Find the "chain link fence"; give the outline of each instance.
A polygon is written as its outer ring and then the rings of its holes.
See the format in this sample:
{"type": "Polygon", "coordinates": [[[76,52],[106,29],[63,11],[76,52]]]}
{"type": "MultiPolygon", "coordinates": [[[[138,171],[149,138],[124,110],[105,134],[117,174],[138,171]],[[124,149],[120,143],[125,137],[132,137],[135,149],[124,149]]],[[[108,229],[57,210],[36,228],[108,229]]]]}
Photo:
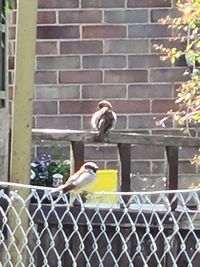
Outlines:
{"type": "Polygon", "coordinates": [[[136,193],[108,193],[102,192],[81,195],[75,193],[54,195],[48,190],[31,189],[27,198],[23,200],[22,187],[17,191],[13,191],[9,193],[4,190],[0,190],[0,266],[11,267],[23,266],[28,267],[71,267],[89,267],[146,266],[171,266],[199,266],[200,258],[200,206],[199,195],[200,191],[196,190],[148,192],[136,193]]]}

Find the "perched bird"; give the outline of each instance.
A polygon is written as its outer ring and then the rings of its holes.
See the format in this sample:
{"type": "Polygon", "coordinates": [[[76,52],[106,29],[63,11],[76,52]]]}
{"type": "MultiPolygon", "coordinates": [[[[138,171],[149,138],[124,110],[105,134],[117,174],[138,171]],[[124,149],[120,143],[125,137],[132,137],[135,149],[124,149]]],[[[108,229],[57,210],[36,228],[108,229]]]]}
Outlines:
{"type": "Polygon", "coordinates": [[[83,166],[75,173],[71,176],[69,178],[66,182],[66,183],[58,187],[54,190],[51,191],[51,193],[54,193],[59,191],[68,192],[72,190],[76,190],[85,191],[84,188],[95,181],[96,177],[96,172],[99,168],[98,167],[95,163],[91,162],[86,162],[88,163],[83,164],[83,166]]]}
{"type": "Polygon", "coordinates": [[[91,121],[91,124],[94,129],[98,130],[97,142],[98,141],[102,141],[103,138],[106,133],[115,126],[117,119],[116,113],[113,110],[112,106],[110,102],[106,100],[103,100],[98,103],[97,111],[93,114],[91,121]]]}

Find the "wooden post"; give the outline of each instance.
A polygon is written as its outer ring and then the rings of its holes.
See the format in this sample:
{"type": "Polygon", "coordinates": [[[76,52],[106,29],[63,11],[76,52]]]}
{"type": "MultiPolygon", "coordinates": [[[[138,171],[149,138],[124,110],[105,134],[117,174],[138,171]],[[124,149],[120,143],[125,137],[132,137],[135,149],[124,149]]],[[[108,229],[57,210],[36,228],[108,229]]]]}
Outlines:
{"type": "MultiPolygon", "coordinates": [[[[120,170],[121,186],[120,191],[123,192],[130,192],[131,190],[131,182],[130,178],[131,170],[131,145],[129,144],[118,144],[118,150],[120,162],[120,170]]],[[[126,204],[128,202],[129,198],[129,196],[123,196],[123,200],[126,204]]],[[[121,205],[122,207],[125,205],[121,205]]]]}
{"type": "MultiPolygon", "coordinates": [[[[17,18],[16,41],[15,68],[15,91],[13,103],[12,126],[11,156],[10,181],[25,184],[29,184],[30,178],[31,142],[32,142],[32,105],[34,85],[35,63],[36,30],[37,14],[37,8],[38,0],[18,0],[17,18]]],[[[15,247],[11,244],[10,250],[12,265],[15,266],[28,266],[28,253],[25,246],[27,237],[26,234],[28,226],[28,217],[25,211],[29,204],[28,202],[13,200],[13,207],[19,218],[15,214],[11,208],[9,215],[9,225],[12,230],[12,234],[15,240],[15,244],[21,254],[19,256],[15,247]],[[23,229],[24,233],[17,226],[17,218],[20,219],[20,225],[23,229]]],[[[11,188],[13,189],[17,189],[20,196],[25,200],[29,194],[29,190],[18,188],[11,188]]]]}
{"type": "Polygon", "coordinates": [[[73,141],[71,142],[70,151],[70,163],[71,161],[70,169],[70,173],[71,175],[75,172],[79,170],[80,168],[84,163],[84,142],[78,141],[73,141]]]}
{"type": "Polygon", "coordinates": [[[121,192],[130,192],[131,188],[130,178],[131,170],[131,148],[130,144],[118,144],[118,150],[120,161],[120,167],[121,185],[121,192]]]}
{"type": "MultiPolygon", "coordinates": [[[[165,146],[167,158],[168,164],[168,170],[167,185],[167,189],[172,190],[177,190],[178,188],[178,147],[172,146],[167,146],[166,148],[165,146]]],[[[177,205],[177,201],[171,203],[173,196],[173,194],[172,193],[169,197],[169,199],[171,204],[172,210],[175,210],[177,205]]]]}

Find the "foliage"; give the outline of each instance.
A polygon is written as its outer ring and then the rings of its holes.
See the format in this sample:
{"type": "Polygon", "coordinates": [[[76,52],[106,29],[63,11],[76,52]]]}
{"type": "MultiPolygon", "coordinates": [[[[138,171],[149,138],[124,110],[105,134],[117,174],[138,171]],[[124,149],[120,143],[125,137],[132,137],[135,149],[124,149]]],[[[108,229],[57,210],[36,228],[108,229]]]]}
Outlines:
{"type": "Polygon", "coordinates": [[[40,156],[34,159],[31,163],[31,184],[33,185],[52,186],[53,182],[53,175],[55,174],[59,174],[63,175],[64,181],[69,177],[70,169],[70,164],[68,160],[60,161],[62,160],[52,160],[52,156],[45,153],[40,156]]]}
{"type": "Polygon", "coordinates": [[[187,67],[183,75],[188,75],[188,80],[180,85],[177,91],[177,97],[176,101],[178,108],[176,111],[169,111],[166,117],[162,121],[162,122],[172,116],[178,123],[180,125],[189,131],[190,126],[194,126],[198,128],[200,121],[200,75],[199,71],[196,66],[200,64],[200,30],[199,26],[200,18],[200,0],[178,0],[177,3],[178,12],[179,16],[175,18],[168,16],[160,20],[161,23],[166,25],[173,30],[174,36],[170,39],[171,43],[173,42],[174,46],[170,44],[172,47],[166,47],[163,45],[155,45],[155,48],[160,51],[162,54],[161,60],[165,60],[170,59],[173,65],[180,57],[184,57],[187,67]]]}

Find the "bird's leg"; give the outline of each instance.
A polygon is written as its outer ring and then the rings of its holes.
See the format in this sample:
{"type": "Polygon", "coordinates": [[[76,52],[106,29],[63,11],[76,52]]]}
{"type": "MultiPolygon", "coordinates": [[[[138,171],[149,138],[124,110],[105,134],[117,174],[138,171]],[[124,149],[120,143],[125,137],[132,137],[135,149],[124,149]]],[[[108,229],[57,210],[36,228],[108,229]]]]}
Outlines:
{"type": "Polygon", "coordinates": [[[85,191],[83,191],[79,194],[80,196],[79,200],[77,197],[74,201],[73,204],[73,206],[81,206],[81,204],[86,202],[88,198],[88,194],[90,194],[88,192],[84,190],[85,191]]]}

